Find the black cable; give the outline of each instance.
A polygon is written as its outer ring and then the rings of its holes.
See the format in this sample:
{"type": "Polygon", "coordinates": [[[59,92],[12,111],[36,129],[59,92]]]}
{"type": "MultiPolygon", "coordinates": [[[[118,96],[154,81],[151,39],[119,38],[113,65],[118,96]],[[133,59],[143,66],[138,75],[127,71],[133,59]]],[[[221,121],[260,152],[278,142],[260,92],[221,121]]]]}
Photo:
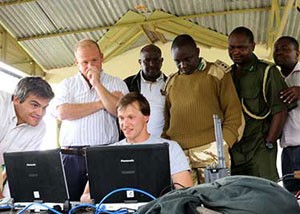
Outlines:
{"type": "Polygon", "coordinates": [[[173,187],[175,188],[175,184],[178,185],[183,188],[187,188],[185,186],[179,183],[173,183],[173,187]]]}
{"type": "Polygon", "coordinates": [[[138,211],[136,209],[125,207],[121,208],[120,208],[112,212],[118,212],[122,210],[125,210],[134,212],[138,211]]]}
{"type": "Polygon", "coordinates": [[[289,173],[284,175],[276,181],[278,182],[276,183],[283,181],[283,180],[292,179],[296,179],[294,177],[294,173],[289,173]],[[292,176],[292,178],[288,178],[291,177],[292,176]]]}
{"type": "Polygon", "coordinates": [[[176,189],[175,186],[176,185],[177,185],[183,188],[187,188],[186,187],[179,183],[174,183],[172,184],[167,186],[162,189],[159,195],[159,197],[160,197],[166,193],[168,193],[165,191],[170,190],[168,192],[174,189],[176,189]]]}
{"type": "Polygon", "coordinates": [[[168,192],[172,190],[171,187],[172,189],[172,185],[167,185],[169,186],[164,187],[161,191],[159,195],[159,197],[163,196],[166,192],[168,189],[169,191],[168,192]]]}

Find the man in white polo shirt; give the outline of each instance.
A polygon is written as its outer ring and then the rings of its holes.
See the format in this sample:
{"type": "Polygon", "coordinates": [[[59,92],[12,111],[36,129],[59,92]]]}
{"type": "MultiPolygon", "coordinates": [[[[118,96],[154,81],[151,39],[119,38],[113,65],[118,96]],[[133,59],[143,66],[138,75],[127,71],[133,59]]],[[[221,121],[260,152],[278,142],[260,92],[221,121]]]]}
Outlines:
{"type": "Polygon", "coordinates": [[[165,84],[167,77],[162,73],[161,69],[163,60],[161,50],[156,46],[152,44],[143,47],[140,52],[140,57],[138,61],[141,67],[140,71],[135,75],[128,77],[124,80],[127,85],[130,92],[138,92],[144,95],[150,104],[151,112],[150,119],[148,123],[148,129],[149,133],[155,136],[161,136],[164,123],[164,114],[165,96],[161,92],[165,84]]]}
{"type": "Polygon", "coordinates": [[[128,92],[126,85],[121,79],[108,75],[102,69],[103,55],[96,41],[85,39],[78,42],[75,47],[75,62],[78,66],[80,72],[74,76],[67,79],[60,84],[55,103],[57,116],[62,122],[60,134],[60,144],[68,154],[63,155],[63,160],[70,196],[70,200],[75,201],[79,200],[87,180],[87,171],[84,156],[81,155],[84,147],[90,146],[94,146],[113,143],[117,141],[119,137],[116,121],[116,106],[117,102],[122,95],[128,92]]]}
{"type": "MultiPolygon", "coordinates": [[[[35,150],[39,150],[46,131],[46,127],[42,119],[46,112],[50,100],[55,96],[50,86],[46,81],[39,77],[25,77],[19,81],[13,94],[13,95],[6,92],[0,91],[0,161],[1,165],[4,164],[3,157],[3,152],[11,152],[35,150]]],[[[3,175],[3,179],[6,179],[6,174],[4,170],[3,175]]],[[[2,188],[2,180],[0,184],[2,188]]],[[[1,194],[1,187],[0,192],[1,194]]]]}
{"type": "MultiPolygon", "coordinates": [[[[280,37],[275,43],[274,48],[273,57],[276,64],[280,66],[282,75],[284,75],[285,81],[290,88],[281,91],[280,98],[286,103],[297,102],[298,106],[290,111],[289,110],[288,115],[280,140],[280,144],[283,149],[282,152],[282,172],[283,176],[292,173],[295,171],[300,171],[300,73],[299,50],[299,43],[295,38],[287,36],[280,37]]],[[[295,179],[291,176],[283,180],[283,183],[286,189],[287,189],[291,192],[296,193],[300,188],[300,180],[295,179]]]]}

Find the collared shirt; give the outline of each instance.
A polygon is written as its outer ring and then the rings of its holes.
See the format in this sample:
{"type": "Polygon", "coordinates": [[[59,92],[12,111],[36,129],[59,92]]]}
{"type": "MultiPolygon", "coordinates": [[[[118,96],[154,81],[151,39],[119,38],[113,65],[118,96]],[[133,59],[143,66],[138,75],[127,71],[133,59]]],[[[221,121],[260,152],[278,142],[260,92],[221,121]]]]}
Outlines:
{"type": "MultiPolygon", "coordinates": [[[[294,146],[299,146],[300,144],[300,101],[298,98],[297,103],[299,105],[288,113],[288,117],[284,127],[282,136],[280,142],[281,147],[294,146]]],[[[298,62],[291,73],[284,79],[289,87],[296,86],[300,86],[300,62],[298,62]]]]}
{"type": "MultiPolygon", "coordinates": [[[[199,60],[199,62],[196,68],[192,73],[196,72],[200,72],[206,69],[207,65],[207,62],[204,58],[200,57],[199,60]]],[[[185,74],[183,71],[179,70],[178,73],[179,74],[185,74]]]]}
{"type": "Polygon", "coordinates": [[[164,123],[164,114],[165,96],[162,95],[161,91],[163,88],[165,83],[163,74],[162,74],[157,78],[155,82],[153,82],[145,80],[142,74],[142,71],[140,71],[141,81],[141,89],[140,93],[143,94],[148,101],[150,105],[150,111],[151,109],[150,117],[149,121],[147,125],[148,131],[153,135],[160,137],[161,134],[163,129],[164,123]]]}
{"type": "Polygon", "coordinates": [[[269,129],[270,124],[272,116],[273,115],[284,110],[293,108],[295,104],[287,105],[283,103],[279,96],[280,91],[288,87],[287,86],[281,74],[275,65],[270,68],[267,79],[265,91],[266,96],[268,103],[266,103],[263,97],[263,80],[266,68],[269,64],[259,59],[253,54],[247,65],[242,68],[240,77],[238,76],[236,71],[237,69],[236,65],[233,65],[232,70],[232,75],[235,86],[240,99],[243,99],[245,105],[250,112],[255,115],[260,116],[264,116],[271,109],[271,113],[269,117],[263,120],[257,120],[251,117],[244,113],[246,121],[246,125],[243,136],[243,139],[247,139],[253,141],[252,137],[255,138],[256,134],[262,134],[265,136],[261,139],[264,140],[269,129]]]}
{"type": "MultiPolygon", "coordinates": [[[[102,109],[94,113],[85,117],[75,120],[63,120],[60,132],[60,142],[61,146],[83,146],[88,145],[92,146],[112,143],[117,142],[119,137],[117,124],[116,122],[116,118],[105,110],[102,109]]],[[[80,72],[78,74],[65,80],[60,84],[58,92],[55,97],[54,104],[56,107],[62,104],[69,103],[77,104],[82,103],[94,102],[99,100],[99,96],[94,88],[90,88],[88,84],[80,72]]],[[[129,93],[126,84],[120,79],[107,74],[102,71],[100,77],[100,81],[109,92],[120,91],[124,94],[129,93]]]]}
{"type": "MultiPolygon", "coordinates": [[[[249,112],[257,116],[264,116],[270,109],[270,114],[264,119],[255,119],[244,112],[245,120],[246,122],[243,136],[239,143],[235,145],[234,149],[232,151],[232,157],[236,165],[244,164],[245,163],[256,157],[257,151],[264,143],[271,125],[273,115],[283,111],[289,110],[295,107],[295,103],[287,104],[283,103],[279,95],[282,90],[288,88],[281,74],[274,64],[269,70],[267,80],[265,85],[265,89],[263,89],[263,81],[266,69],[270,63],[258,59],[254,53],[251,57],[247,64],[241,68],[240,75],[238,75],[237,70],[238,69],[236,65],[232,65],[232,75],[235,86],[240,99],[243,99],[243,102],[249,112]],[[267,103],[264,99],[263,94],[265,91],[267,103]]],[[[274,176],[274,174],[268,174],[270,178],[274,176]]],[[[277,150],[273,150],[270,152],[274,152],[277,150]]]]}
{"type": "Polygon", "coordinates": [[[6,152],[29,151],[30,150],[39,150],[42,143],[43,138],[45,134],[46,128],[44,122],[42,121],[36,126],[34,127],[27,124],[23,124],[17,125],[17,118],[12,100],[12,95],[5,92],[0,92],[0,152],[0,164],[4,164],[3,157],[3,153],[6,152]]]}

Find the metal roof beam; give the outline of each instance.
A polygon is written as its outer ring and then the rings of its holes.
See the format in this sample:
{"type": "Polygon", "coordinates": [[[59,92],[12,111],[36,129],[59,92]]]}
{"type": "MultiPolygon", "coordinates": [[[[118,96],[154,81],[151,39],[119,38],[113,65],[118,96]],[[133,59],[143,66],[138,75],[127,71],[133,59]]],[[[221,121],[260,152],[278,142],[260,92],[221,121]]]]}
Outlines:
{"type": "Polygon", "coordinates": [[[112,29],[123,27],[129,27],[148,24],[165,22],[170,21],[181,20],[185,19],[198,18],[210,16],[216,16],[232,14],[250,12],[252,12],[267,11],[271,9],[270,7],[265,7],[261,8],[257,8],[247,9],[236,10],[217,12],[206,13],[198,14],[183,16],[172,16],[154,19],[142,21],[133,22],[129,23],[121,23],[116,25],[100,26],[92,28],[81,29],[77,30],[60,32],[61,33],[55,33],[36,35],[27,37],[17,38],[17,41],[23,41],[35,39],[47,38],[51,37],[67,35],[72,34],[87,32],[112,29]]]}
{"type": "Polygon", "coordinates": [[[140,30],[142,31],[146,38],[149,44],[153,44],[154,40],[153,42],[152,39],[151,39],[143,25],[139,25],[140,30]]]}
{"type": "Polygon", "coordinates": [[[200,43],[203,43],[209,46],[212,46],[223,49],[226,49],[228,45],[227,38],[227,36],[221,34],[211,30],[209,30],[205,28],[190,22],[181,20],[181,21],[172,22],[158,24],[157,27],[159,27],[162,29],[173,29],[171,30],[177,34],[177,35],[182,33],[183,32],[190,34],[194,38],[199,38],[199,41],[203,41],[200,43]]]}
{"type": "Polygon", "coordinates": [[[34,75],[45,76],[45,74],[41,67],[34,62],[32,57],[28,54],[27,53],[22,45],[17,43],[13,37],[0,25],[0,61],[12,66],[17,69],[29,75],[34,75]]]}
{"type": "MultiPolygon", "coordinates": [[[[156,31],[163,34],[169,35],[170,37],[174,37],[174,38],[180,34],[173,32],[172,32],[168,30],[157,27],[156,29],[155,27],[155,31],[156,31]]],[[[203,41],[199,41],[199,39],[198,38],[194,38],[196,42],[197,43],[204,47],[209,48],[213,47],[211,46],[210,46],[206,44],[203,43],[203,41]]]]}
{"type": "Polygon", "coordinates": [[[274,40],[274,39],[276,32],[276,28],[277,30],[280,22],[280,12],[279,1],[277,0],[272,0],[271,10],[270,13],[269,22],[268,27],[269,25],[268,34],[268,39],[266,43],[267,44],[267,48],[269,48],[271,47],[274,40]]]}
{"type": "Polygon", "coordinates": [[[284,8],[283,14],[281,18],[280,25],[275,27],[279,30],[277,30],[277,34],[275,35],[274,36],[272,40],[270,41],[272,45],[270,47],[269,59],[271,59],[273,54],[273,47],[274,43],[282,34],[286,25],[289,16],[292,8],[295,1],[296,0],[287,0],[287,2],[284,8]]]}
{"type": "Polygon", "coordinates": [[[38,1],[36,0],[16,0],[14,1],[6,2],[2,2],[0,3],[0,7],[8,6],[13,5],[25,3],[34,1],[38,1]]]}
{"type": "Polygon", "coordinates": [[[144,32],[140,31],[137,33],[129,39],[123,44],[121,45],[117,48],[113,50],[114,51],[110,53],[106,56],[104,56],[104,61],[108,61],[109,60],[113,57],[123,52],[124,52],[124,50],[134,42],[141,36],[144,34],[142,33],[144,32]]]}
{"type": "Polygon", "coordinates": [[[6,31],[2,31],[1,33],[0,31],[0,39],[1,43],[0,50],[0,60],[4,62],[6,61],[7,45],[7,33],[6,31]]]}
{"type": "Polygon", "coordinates": [[[289,16],[295,0],[287,0],[287,3],[285,7],[284,6],[284,10],[281,20],[278,31],[277,30],[277,34],[274,41],[279,38],[282,34],[286,25],[287,21],[289,16]]]}

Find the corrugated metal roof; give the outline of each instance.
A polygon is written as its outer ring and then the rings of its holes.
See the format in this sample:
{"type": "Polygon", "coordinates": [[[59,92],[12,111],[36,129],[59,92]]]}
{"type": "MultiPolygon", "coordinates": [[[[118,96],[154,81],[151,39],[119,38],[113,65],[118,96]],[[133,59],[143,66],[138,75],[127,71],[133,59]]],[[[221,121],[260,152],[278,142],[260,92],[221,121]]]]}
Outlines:
{"type": "MultiPolygon", "coordinates": [[[[153,12],[158,10],[176,16],[186,16],[198,14],[198,16],[187,19],[196,24],[224,35],[228,35],[236,26],[245,26],[250,28],[253,32],[257,43],[265,44],[268,40],[271,7],[272,1],[250,0],[252,1],[240,0],[75,0],[40,0],[26,1],[6,0],[0,0],[0,21],[6,30],[10,32],[14,38],[19,39],[19,43],[35,61],[45,69],[58,68],[73,65],[73,47],[76,42],[83,38],[91,38],[98,41],[104,36],[108,29],[98,27],[105,26],[111,27],[119,21],[128,11],[133,11],[144,16],[146,21],[153,12]],[[44,36],[45,38],[36,38],[36,36],[44,36]],[[225,11],[231,11],[233,12],[221,13],[225,11]]],[[[290,35],[300,40],[300,13],[293,7],[290,13],[289,18],[283,32],[284,35],[290,35]]],[[[157,40],[159,36],[155,32],[155,24],[154,22],[147,25],[144,36],[137,38],[133,43],[121,49],[124,51],[142,44],[147,43],[151,40],[157,40]]],[[[280,0],[280,5],[283,6],[288,2],[285,0],[280,0]]],[[[173,22],[165,25],[170,27],[175,24],[173,22]]],[[[165,39],[170,39],[170,35],[165,35],[165,39]]],[[[126,36],[126,31],[122,36],[126,36]]]]}

